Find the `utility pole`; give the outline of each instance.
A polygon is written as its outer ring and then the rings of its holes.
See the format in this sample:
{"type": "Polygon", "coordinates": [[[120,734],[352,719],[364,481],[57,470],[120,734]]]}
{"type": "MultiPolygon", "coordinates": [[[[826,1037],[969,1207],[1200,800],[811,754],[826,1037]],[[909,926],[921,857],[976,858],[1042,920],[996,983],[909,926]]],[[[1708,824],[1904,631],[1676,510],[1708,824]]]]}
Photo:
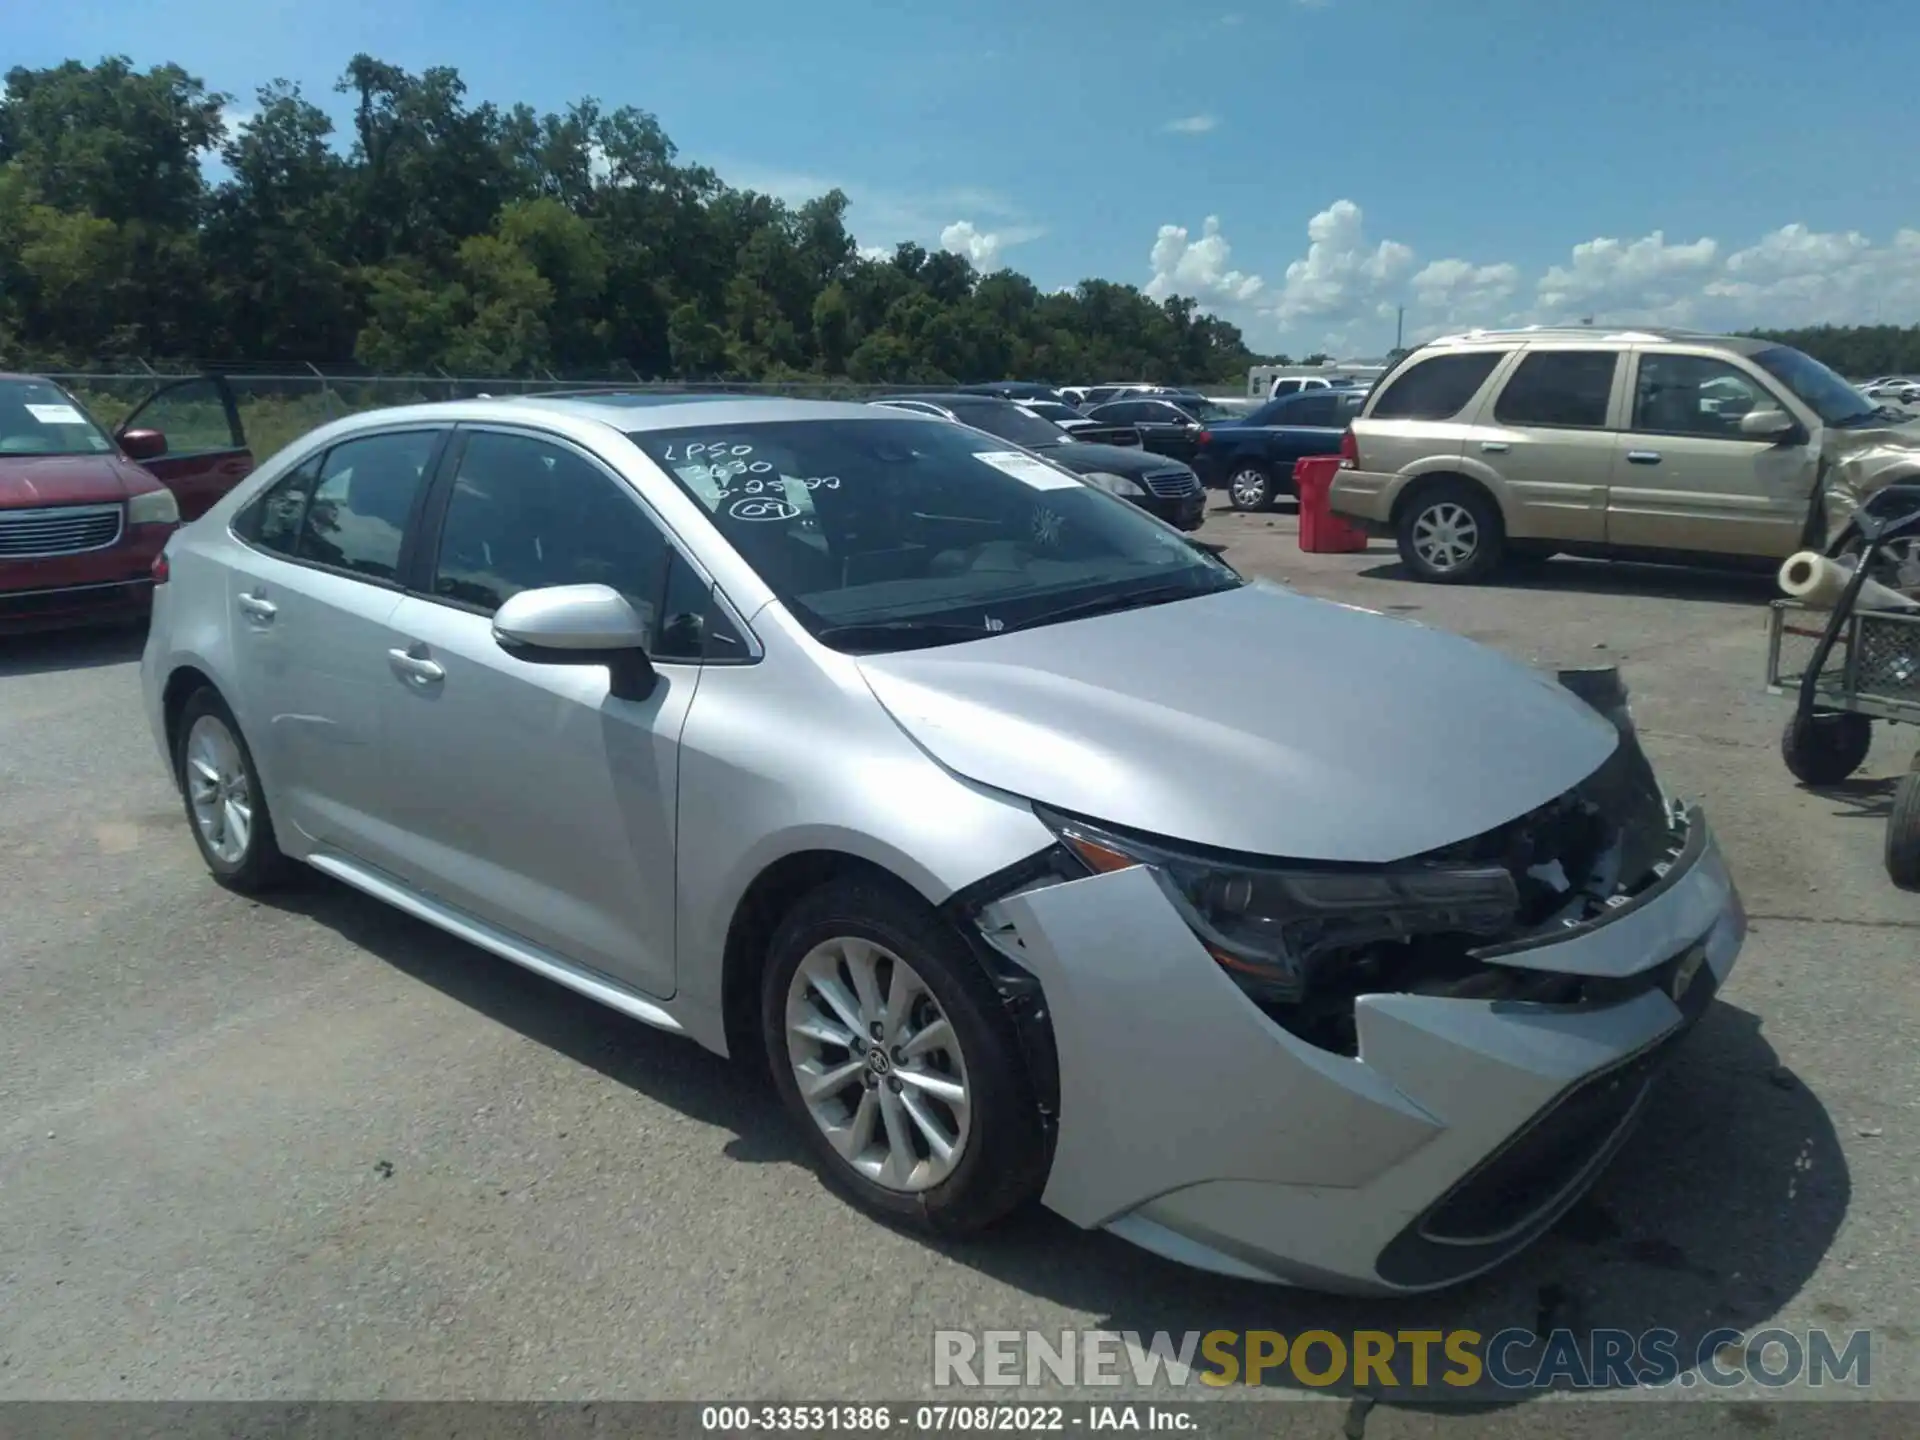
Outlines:
{"type": "Polygon", "coordinates": [[[1404,323],[1404,314],[1405,308],[1403,304],[1397,308],[1395,352],[1400,351],[1403,347],[1404,323]]]}

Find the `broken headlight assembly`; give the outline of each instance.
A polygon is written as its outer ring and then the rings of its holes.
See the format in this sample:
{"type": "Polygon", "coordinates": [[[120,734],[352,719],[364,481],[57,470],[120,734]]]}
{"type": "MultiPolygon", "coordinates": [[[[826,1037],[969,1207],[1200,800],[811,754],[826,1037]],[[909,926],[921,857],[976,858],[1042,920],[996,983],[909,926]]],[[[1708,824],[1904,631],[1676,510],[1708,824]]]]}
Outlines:
{"type": "Polygon", "coordinates": [[[1488,940],[1511,933],[1521,903],[1512,874],[1501,866],[1412,861],[1394,866],[1272,862],[1181,847],[1036,809],[1072,853],[1095,874],[1146,865],[1213,959],[1256,1001],[1286,1005],[1305,1001],[1320,973],[1376,947],[1442,935],[1488,940]]]}

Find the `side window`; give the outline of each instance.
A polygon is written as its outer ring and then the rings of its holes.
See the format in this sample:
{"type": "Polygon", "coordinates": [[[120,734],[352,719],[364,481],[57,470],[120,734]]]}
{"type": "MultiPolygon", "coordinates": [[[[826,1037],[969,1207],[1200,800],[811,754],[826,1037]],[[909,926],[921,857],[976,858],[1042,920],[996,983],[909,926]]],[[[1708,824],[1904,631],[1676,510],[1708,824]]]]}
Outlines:
{"type": "Polygon", "coordinates": [[[659,612],[669,548],[665,537],[622,483],[570,449],[535,437],[494,432],[469,434],[441,529],[432,582],[433,594],[491,612],[521,590],[573,584],[602,583],[623,594],[645,618],[651,634],[659,612]]]}
{"type": "Polygon", "coordinates": [[[1300,389],[1300,382],[1296,379],[1283,379],[1277,380],[1274,384],[1271,393],[1275,399],[1295,393],[1300,389]]]}
{"type": "Polygon", "coordinates": [[[713,596],[712,591],[678,552],[668,549],[667,575],[661,609],[661,621],[651,657],[656,660],[690,662],[739,660],[750,654],[743,640],[713,596]]]}
{"type": "Polygon", "coordinates": [[[1342,395],[1337,402],[1338,407],[1335,425],[1343,426],[1352,421],[1363,409],[1366,398],[1366,392],[1357,390],[1342,395]]]}
{"type": "Polygon", "coordinates": [[[369,436],[340,443],[327,453],[303,519],[295,557],[376,578],[396,579],[405,528],[441,431],[419,430],[369,436]]]}
{"type": "Polygon", "coordinates": [[[166,385],[149,397],[123,422],[122,429],[158,430],[166,436],[168,454],[181,455],[243,448],[245,440],[227,411],[222,387],[212,378],[198,378],[166,385]]]}
{"type": "Polygon", "coordinates": [[[1307,395],[1292,406],[1289,412],[1289,423],[1302,426],[1317,427],[1331,427],[1335,421],[1336,399],[1331,393],[1313,393],[1307,395]]]}
{"type": "Polygon", "coordinates": [[[325,455],[321,452],[314,455],[272,485],[253,503],[241,528],[243,534],[261,548],[290,558],[294,556],[314,487],[325,455]]]}
{"type": "Polygon", "coordinates": [[[1760,382],[1724,361],[1707,357],[1642,352],[1635,387],[1632,427],[1634,431],[1740,439],[1739,419],[1750,410],[1777,406],[1760,382]]]}
{"type": "Polygon", "coordinates": [[[1603,428],[1619,356],[1613,352],[1533,351],[1525,355],[1500,394],[1494,409],[1494,419],[1504,425],[1582,428],[1603,428]]]}
{"type": "Polygon", "coordinates": [[[1459,414],[1504,356],[1504,352],[1488,352],[1437,355],[1410,366],[1392,383],[1371,412],[1369,419],[1445,420],[1459,414]]]}

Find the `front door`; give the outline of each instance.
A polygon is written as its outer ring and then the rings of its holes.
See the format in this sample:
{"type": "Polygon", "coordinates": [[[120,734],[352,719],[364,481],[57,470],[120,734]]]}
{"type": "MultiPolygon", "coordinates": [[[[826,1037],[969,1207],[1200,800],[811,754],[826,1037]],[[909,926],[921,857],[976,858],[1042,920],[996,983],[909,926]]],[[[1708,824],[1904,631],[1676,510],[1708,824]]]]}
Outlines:
{"type": "Polygon", "coordinates": [[[1636,353],[1628,427],[1618,436],[1608,492],[1607,540],[1612,545],[1783,559],[1798,548],[1805,527],[1817,471],[1817,455],[1805,432],[1792,435],[1784,442],[1747,438],[1739,430],[1741,416],[1757,409],[1794,410],[1753,373],[1719,357],[1646,349],[1636,353]]]}
{"type": "Polygon", "coordinates": [[[398,856],[389,806],[389,769],[380,726],[380,702],[389,678],[390,619],[401,601],[399,580],[410,522],[445,428],[380,433],[347,440],[305,462],[266,491],[236,519],[235,531],[246,544],[229,570],[227,604],[238,681],[233,698],[271,795],[277,819],[310,839],[391,870],[398,856]]]}
{"type": "Polygon", "coordinates": [[[681,734],[700,673],[697,652],[677,663],[672,638],[657,633],[672,547],[627,483],[558,438],[513,431],[463,430],[438,537],[421,555],[421,591],[405,600],[391,621],[397,639],[380,706],[395,777],[394,804],[409,842],[405,877],[460,908],[658,999],[674,993],[675,820],[681,734]],[[533,664],[507,655],[492,638],[491,615],[508,597],[524,589],[579,583],[610,584],[650,618],[657,683],[645,700],[615,698],[605,666],[533,664]]]}
{"type": "Polygon", "coordinates": [[[157,432],[165,440],[163,453],[137,461],[175,494],[182,521],[192,521],[223,497],[255,467],[231,388],[221,376],[203,376],[166,383],[140,402],[116,431],[116,440],[135,431],[157,432]]]}

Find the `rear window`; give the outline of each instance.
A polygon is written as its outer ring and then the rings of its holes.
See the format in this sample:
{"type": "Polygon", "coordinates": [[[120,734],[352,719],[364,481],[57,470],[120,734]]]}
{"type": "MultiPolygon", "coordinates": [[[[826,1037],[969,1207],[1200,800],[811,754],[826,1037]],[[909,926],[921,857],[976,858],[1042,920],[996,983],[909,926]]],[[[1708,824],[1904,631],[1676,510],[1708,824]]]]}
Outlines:
{"type": "Polygon", "coordinates": [[[1504,357],[1505,351],[1437,355],[1412,365],[1393,381],[1370,412],[1369,419],[1409,419],[1442,420],[1457,416],[1504,357]]]}

